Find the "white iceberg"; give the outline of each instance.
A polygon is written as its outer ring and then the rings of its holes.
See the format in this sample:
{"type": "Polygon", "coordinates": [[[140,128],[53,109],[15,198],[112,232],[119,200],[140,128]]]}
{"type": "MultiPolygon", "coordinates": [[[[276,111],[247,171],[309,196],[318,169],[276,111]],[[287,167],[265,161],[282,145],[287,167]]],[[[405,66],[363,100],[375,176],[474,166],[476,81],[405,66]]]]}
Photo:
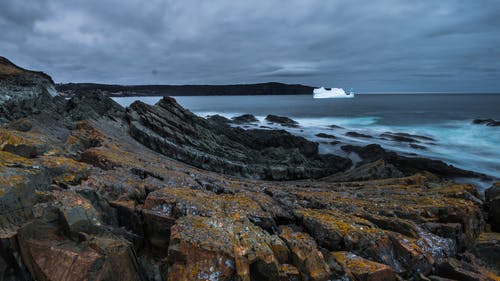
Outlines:
{"type": "Polygon", "coordinates": [[[355,93],[351,91],[347,93],[341,88],[332,88],[329,90],[323,87],[319,87],[321,88],[314,89],[313,92],[313,98],[317,99],[326,98],[353,98],[355,93]]]}

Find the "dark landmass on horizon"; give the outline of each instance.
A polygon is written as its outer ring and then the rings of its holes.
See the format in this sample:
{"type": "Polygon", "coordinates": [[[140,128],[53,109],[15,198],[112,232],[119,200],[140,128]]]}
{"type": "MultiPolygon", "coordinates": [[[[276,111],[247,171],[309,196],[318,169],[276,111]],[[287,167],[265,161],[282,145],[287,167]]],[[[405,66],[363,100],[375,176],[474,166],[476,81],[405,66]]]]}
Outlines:
{"type": "MultiPolygon", "coordinates": [[[[252,96],[275,95],[311,95],[314,88],[317,87],[307,85],[297,84],[290,84],[278,82],[266,82],[264,83],[242,84],[212,85],[125,85],[111,84],[89,83],[59,83],[55,84],[56,89],[61,93],[69,96],[95,91],[100,91],[109,96],[116,97],[139,96],[227,96],[248,95],[252,96]]],[[[475,93],[465,92],[407,92],[398,91],[394,92],[356,92],[356,94],[390,95],[407,94],[417,94],[421,95],[440,94],[500,94],[500,92],[479,92],[475,93]]]]}
{"type": "Polygon", "coordinates": [[[78,83],[56,84],[56,89],[60,92],[71,95],[76,94],[99,90],[112,96],[204,96],[217,96],[240,95],[296,95],[311,94],[315,87],[298,84],[288,84],[276,82],[266,82],[268,83],[246,84],[220,85],[114,85],[90,83],[78,83]]]}

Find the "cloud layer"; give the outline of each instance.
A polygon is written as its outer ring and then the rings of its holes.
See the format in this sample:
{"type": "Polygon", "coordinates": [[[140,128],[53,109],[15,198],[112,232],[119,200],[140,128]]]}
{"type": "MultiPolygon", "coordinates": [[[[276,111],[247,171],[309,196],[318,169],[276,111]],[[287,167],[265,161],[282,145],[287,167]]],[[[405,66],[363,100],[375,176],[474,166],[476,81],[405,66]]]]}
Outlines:
{"type": "Polygon", "coordinates": [[[93,82],[131,84],[221,84],[277,81],[315,85],[350,87],[366,92],[419,91],[500,91],[500,6],[497,0],[462,1],[458,0],[430,0],[412,1],[390,0],[365,1],[359,0],[291,0],[283,1],[263,0],[243,1],[221,0],[151,0],[146,2],[138,0],[78,0],[72,1],[56,0],[20,1],[0,1],[0,54],[27,68],[45,70],[58,82],[93,82]]]}

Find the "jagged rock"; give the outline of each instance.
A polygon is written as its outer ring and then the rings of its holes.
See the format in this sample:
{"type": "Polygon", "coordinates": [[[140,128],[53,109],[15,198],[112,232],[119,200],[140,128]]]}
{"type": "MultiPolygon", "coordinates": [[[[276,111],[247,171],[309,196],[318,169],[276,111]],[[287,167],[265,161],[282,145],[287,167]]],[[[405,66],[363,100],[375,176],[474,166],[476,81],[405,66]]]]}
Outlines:
{"type": "Polygon", "coordinates": [[[246,131],[241,129],[216,126],[206,120],[195,115],[179,106],[174,99],[166,97],[155,106],[151,106],[138,102],[133,103],[127,113],[130,124],[130,132],[132,136],[145,145],[159,152],[194,165],[201,168],[243,177],[273,179],[293,179],[323,176],[346,169],[350,164],[350,160],[341,157],[330,155],[318,155],[317,145],[302,138],[294,136],[284,131],[252,130],[246,131]]]}
{"type": "Polygon", "coordinates": [[[303,209],[297,213],[308,230],[322,246],[329,250],[338,251],[344,249],[351,251],[365,257],[369,257],[381,263],[388,264],[397,272],[402,273],[406,269],[427,274],[431,271],[433,260],[430,254],[420,247],[417,242],[412,239],[378,229],[375,225],[364,219],[333,211],[323,211],[307,209],[303,209]]]}
{"type": "Polygon", "coordinates": [[[228,125],[226,124],[231,123],[231,120],[223,116],[217,114],[215,115],[207,116],[207,120],[209,120],[217,124],[222,125],[228,125]]]}
{"type": "Polygon", "coordinates": [[[196,216],[187,216],[178,220],[171,230],[171,240],[168,252],[169,269],[164,278],[168,280],[208,280],[212,279],[223,280],[251,280],[277,280],[279,276],[279,268],[278,261],[273,251],[273,237],[247,221],[237,221],[226,218],[211,218],[196,216]]]}
{"type": "Polygon", "coordinates": [[[105,96],[91,92],[68,101],[61,97],[49,98],[50,104],[41,109],[25,110],[7,109],[26,118],[4,125],[0,131],[0,272],[5,280],[191,280],[212,278],[223,280],[347,280],[346,271],[354,278],[373,278],[391,272],[399,279],[423,280],[444,278],[449,272],[494,279],[497,241],[493,233],[479,235],[485,225],[479,192],[472,186],[443,180],[442,166],[431,164],[422,160],[406,159],[376,146],[345,148],[359,154],[363,160],[360,166],[342,176],[311,179],[331,175],[348,167],[350,163],[341,157],[318,155],[318,145],[280,130],[246,130],[196,117],[167,97],[154,107],[137,103],[126,112],[105,96]],[[274,179],[309,179],[298,181],[268,181],[231,177],[235,170],[248,177],[274,179]],[[358,256],[342,261],[331,258],[331,251],[347,251],[358,256]],[[190,166],[179,159],[201,167],[218,167],[217,173],[190,166]],[[438,176],[422,171],[430,165],[438,176]],[[23,147],[36,148],[36,153],[25,153],[23,147]],[[458,266],[454,266],[449,257],[459,257],[458,266]],[[439,266],[443,261],[452,264],[451,269],[439,266]],[[386,179],[366,180],[365,173],[371,178],[390,177],[386,179]],[[354,267],[361,258],[362,268],[354,267]]]}
{"type": "Polygon", "coordinates": [[[473,265],[463,261],[460,261],[454,258],[447,258],[436,265],[435,274],[441,277],[449,278],[453,280],[466,281],[493,281],[499,279],[494,274],[483,268],[479,268],[473,265]]]}
{"type": "Polygon", "coordinates": [[[234,117],[231,119],[234,123],[238,124],[251,123],[260,121],[253,115],[251,114],[245,114],[238,116],[234,117]]]}
{"type": "Polygon", "coordinates": [[[87,93],[83,93],[79,95],[73,97],[68,101],[66,105],[65,110],[69,115],[72,119],[78,121],[86,119],[96,119],[100,117],[105,116],[114,118],[119,119],[125,117],[125,112],[124,108],[110,98],[106,96],[100,92],[91,92],[87,93]]]}
{"type": "Polygon", "coordinates": [[[3,123],[2,120],[13,120],[37,113],[46,108],[53,108],[50,101],[52,96],[56,96],[57,92],[54,87],[54,83],[50,77],[44,73],[26,70],[15,65],[4,57],[0,57],[0,123],[3,123]]]}
{"type": "Polygon", "coordinates": [[[138,266],[135,254],[129,243],[125,240],[108,237],[92,237],[88,240],[79,243],[62,236],[59,228],[50,224],[37,220],[20,229],[18,238],[21,256],[28,269],[36,280],[99,280],[114,280],[118,277],[122,280],[145,280],[142,273],[138,271],[138,266]]]}
{"type": "Polygon", "coordinates": [[[0,237],[11,237],[16,233],[18,228],[22,226],[33,218],[32,206],[36,202],[37,196],[35,192],[36,188],[42,186],[49,185],[49,179],[42,170],[34,168],[35,164],[33,161],[7,152],[0,151],[0,237]]]}
{"type": "Polygon", "coordinates": [[[469,171],[463,170],[447,164],[442,161],[418,157],[409,157],[403,156],[391,151],[387,151],[377,144],[371,144],[363,147],[351,145],[345,145],[340,148],[347,152],[354,152],[360,156],[363,160],[357,166],[383,159],[388,163],[394,166],[405,175],[410,175],[418,172],[419,171],[427,171],[445,177],[469,177],[488,178],[484,175],[469,171]]]}
{"type": "Polygon", "coordinates": [[[352,253],[346,252],[331,252],[329,256],[342,266],[342,267],[347,274],[352,280],[361,281],[393,281],[397,280],[395,274],[390,267],[384,264],[374,262],[360,257],[352,253]]]}
{"type": "Polygon", "coordinates": [[[222,217],[247,218],[255,224],[267,230],[272,231],[277,228],[275,224],[274,220],[284,219],[291,219],[291,215],[275,204],[271,198],[263,194],[247,192],[239,192],[235,194],[227,194],[217,195],[211,192],[181,188],[169,188],[156,191],[148,195],[145,202],[143,211],[148,210],[148,213],[168,217],[173,221],[178,218],[188,215],[197,215],[209,217],[219,216],[222,217]]]}
{"type": "Polygon", "coordinates": [[[279,124],[286,127],[298,127],[298,122],[287,117],[274,115],[267,115],[265,119],[266,121],[279,124]]]}
{"type": "Polygon", "coordinates": [[[325,281],[329,279],[331,275],[331,271],[326,263],[323,255],[317,248],[315,241],[308,234],[293,231],[290,227],[282,226],[280,229],[280,236],[286,243],[291,253],[291,261],[293,265],[297,267],[302,274],[302,280],[321,281],[325,281]]]}

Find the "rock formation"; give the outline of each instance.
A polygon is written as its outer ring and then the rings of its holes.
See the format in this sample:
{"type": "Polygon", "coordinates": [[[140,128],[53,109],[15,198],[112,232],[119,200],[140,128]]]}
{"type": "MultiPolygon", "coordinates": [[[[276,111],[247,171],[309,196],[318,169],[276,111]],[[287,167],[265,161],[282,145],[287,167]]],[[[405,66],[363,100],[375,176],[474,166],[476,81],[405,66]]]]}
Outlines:
{"type": "Polygon", "coordinates": [[[172,98],[166,98],[154,107],[137,102],[125,110],[101,93],[91,92],[67,100],[46,96],[52,106],[42,107],[37,111],[23,111],[22,118],[4,120],[0,134],[0,276],[6,280],[376,280],[498,280],[498,233],[484,231],[486,224],[481,197],[473,185],[456,183],[424,170],[430,165],[410,165],[412,159],[401,159],[377,147],[355,148],[366,162],[354,169],[383,163],[385,174],[373,173],[363,178],[342,172],[349,164],[339,157],[318,155],[315,144],[280,131],[241,130],[198,117],[181,107],[172,98]],[[269,176],[289,181],[267,181],[259,179],[269,176]],[[335,174],[318,180],[312,177],[335,174]],[[303,177],[309,180],[290,180],[303,177]]]}

